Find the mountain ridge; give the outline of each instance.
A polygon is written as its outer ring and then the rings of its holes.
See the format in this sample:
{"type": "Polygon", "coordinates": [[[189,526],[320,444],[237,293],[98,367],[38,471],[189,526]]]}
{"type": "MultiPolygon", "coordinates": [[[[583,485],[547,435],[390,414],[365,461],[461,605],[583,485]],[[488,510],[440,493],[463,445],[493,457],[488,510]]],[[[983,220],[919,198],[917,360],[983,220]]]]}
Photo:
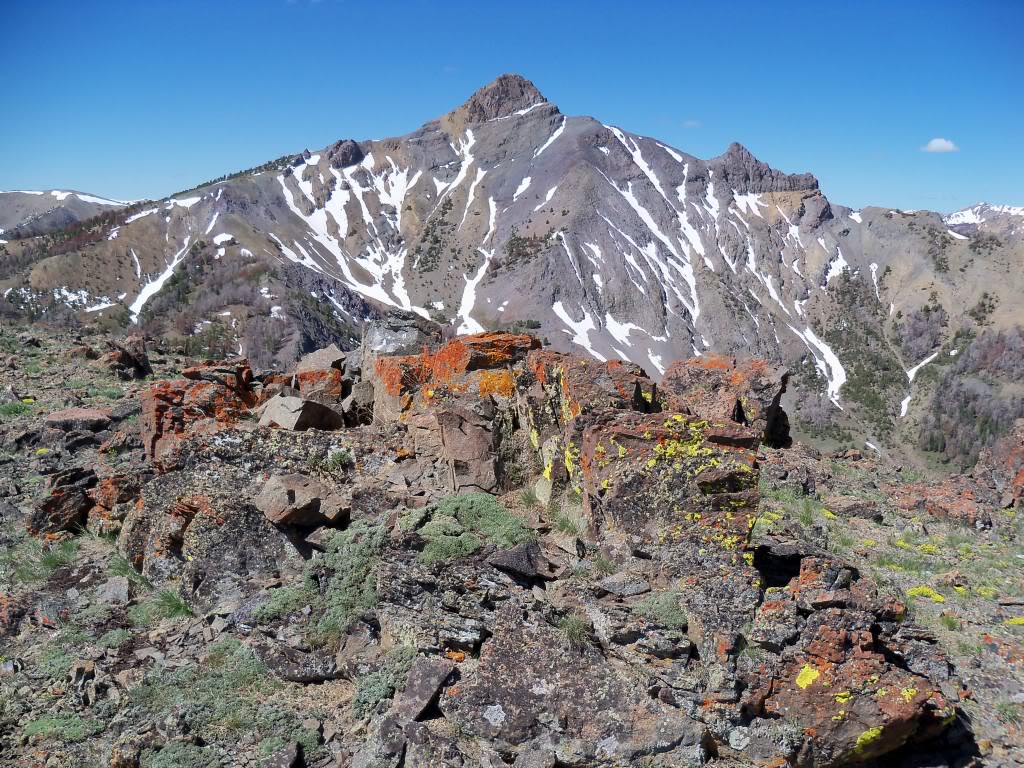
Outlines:
{"type": "Polygon", "coordinates": [[[674,359],[708,353],[765,357],[784,363],[796,373],[790,404],[808,430],[839,422],[858,439],[884,448],[895,443],[915,409],[910,371],[925,357],[905,337],[908,320],[934,306],[946,313],[945,329],[924,335],[949,356],[960,333],[1012,326],[1022,310],[1011,270],[1021,246],[1014,214],[995,210],[975,223],[933,213],[868,207],[857,211],[829,201],[813,174],[778,172],[737,142],[709,161],[586,116],[566,116],[525,78],[505,74],[472,94],[463,104],[403,136],[357,142],[349,138],[126,212],[81,249],[64,255],[18,247],[31,266],[0,282],[7,301],[30,307],[55,300],[92,319],[144,324],[154,332],[197,338],[215,331],[238,351],[259,357],[254,339],[276,338],[278,345],[262,362],[282,364],[323,341],[355,339],[365,319],[395,308],[431,317],[464,334],[502,326],[531,327],[560,349],[582,350],[598,360],[618,358],[640,364],[657,378],[674,359]],[[982,326],[969,313],[992,303],[982,326]]]}

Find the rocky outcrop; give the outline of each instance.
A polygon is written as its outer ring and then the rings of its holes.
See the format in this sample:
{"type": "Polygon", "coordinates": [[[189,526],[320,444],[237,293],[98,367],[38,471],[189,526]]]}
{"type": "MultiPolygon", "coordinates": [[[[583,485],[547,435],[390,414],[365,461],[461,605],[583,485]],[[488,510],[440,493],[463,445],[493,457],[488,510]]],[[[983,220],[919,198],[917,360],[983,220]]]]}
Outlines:
{"type": "Polygon", "coordinates": [[[1024,420],[1018,420],[1010,434],[996,441],[992,447],[980,452],[978,464],[973,474],[993,495],[996,502],[1003,508],[1020,508],[1024,499],[1024,420]]]}
{"type": "Polygon", "coordinates": [[[478,90],[459,108],[445,117],[444,122],[455,127],[460,128],[511,116],[516,112],[538,104],[546,103],[546,100],[533,83],[516,74],[503,74],[486,86],[478,90]]]}
{"type": "Polygon", "coordinates": [[[87,492],[98,482],[94,470],[83,468],[73,468],[56,473],[49,478],[47,495],[36,505],[28,527],[29,532],[34,535],[49,534],[78,530],[84,527],[87,512],[93,506],[87,492]]]}
{"type": "Polygon", "coordinates": [[[723,420],[727,419],[750,427],[762,435],[762,440],[768,447],[789,447],[791,443],[788,418],[781,406],[781,400],[786,391],[788,372],[761,360],[738,360],[716,355],[705,355],[673,363],[666,372],[661,382],[661,392],[666,410],[723,420]]]}
{"type": "Polygon", "coordinates": [[[811,174],[789,174],[773,169],[767,164],[759,160],[743,145],[733,142],[724,154],[712,159],[708,164],[713,171],[716,178],[722,178],[727,188],[743,193],[787,192],[795,191],[817,190],[819,186],[816,178],[811,174]]]}
{"type": "Polygon", "coordinates": [[[710,741],[706,727],[692,720],[681,710],[666,706],[648,696],[589,643],[580,648],[566,646],[556,627],[544,621],[522,622],[523,607],[508,601],[496,611],[494,635],[484,646],[476,672],[443,692],[439,705],[445,716],[478,738],[528,748],[530,752],[564,763],[632,764],[644,758],[670,752],[677,758],[685,754],[694,764],[704,762],[710,741]],[[555,725],[568,736],[556,742],[549,733],[555,725]]]}
{"type": "Polygon", "coordinates": [[[145,455],[156,467],[167,470],[174,467],[179,458],[175,455],[178,438],[185,433],[200,430],[215,431],[219,425],[237,422],[243,413],[255,405],[256,399],[252,389],[253,373],[245,359],[229,364],[210,364],[186,369],[183,373],[184,380],[160,382],[144,392],[141,398],[140,424],[145,455]]]}
{"type": "MultiPolygon", "coordinates": [[[[20,456],[51,481],[28,526],[49,539],[47,556],[62,565],[47,573],[24,548],[35,581],[0,604],[0,632],[16,647],[0,677],[20,675],[22,637],[79,642],[55,627],[71,619],[91,628],[103,652],[83,644],[60,706],[110,727],[121,747],[110,752],[144,764],[158,748],[169,761],[180,743],[225,763],[258,763],[264,751],[295,757],[287,745],[301,742],[316,759],[354,766],[688,766],[714,760],[759,768],[823,768],[970,754],[975,743],[956,706],[967,694],[933,628],[916,625],[901,598],[965,606],[964,621],[980,621],[967,598],[982,576],[952,552],[963,574],[918,571],[921,584],[878,587],[854,558],[891,538],[910,559],[942,555],[934,525],[960,532],[959,523],[927,505],[904,509],[902,501],[919,490],[875,455],[764,447],[785,376],[761,362],[707,359],[672,364],[658,383],[637,366],[553,352],[528,335],[492,331],[374,358],[371,370],[338,349],[311,355],[302,371],[259,377],[241,360],[186,367],[183,379],[141,387],[144,450],[127,439],[67,457],[60,450],[20,456]],[[339,386],[362,392],[377,413],[375,423],[322,429],[313,424],[256,423],[283,400],[338,415],[339,386]],[[119,559],[99,541],[78,547],[90,560],[63,565],[76,549],[64,541],[83,524],[96,533],[116,533],[119,559]],[[273,736],[244,723],[224,737],[237,709],[273,736]],[[222,691],[230,692],[230,721],[217,719],[222,691]]],[[[984,607],[1009,637],[1016,603],[1001,596],[984,607]]],[[[995,632],[983,663],[1014,664],[1015,648],[995,632]]],[[[21,517],[14,505],[0,507],[0,538],[21,517]]],[[[25,668],[41,676],[49,658],[29,652],[25,668]]],[[[23,503],[20,474],[9,484],[23,503]]]]}
{"type": "Polygon", "coordinates": [[[629,534],[644,540],[655,540],[659,537],[681,535],[733,551],[741,550],[755,518],[758,498],[756,452],[759,440],[755,432],[726,423],[694,420],[676,413],[648,414],[612,410],[595,411],[587,418],[580,445],[566,443],[564,462],[570,477],[582,475],[584,507],[595,530],[629,534]]]}
{"type": "Polygon", "coordinates": [[[143,379],[154,372],[150,363],[144,337],[137,335],[132,335],[120,342],[107,340],[108,351],[101,356],[99,362],[122,378],[129,379],[143,379]]]}
{"type": "Polygon", "coordinates": [[[181,479],[172,475],[165,475],[159,484],[148,486],[135,508],[125,521],[118,542],[119,549],[138,571],[155,583],[176,583],[193,610],[229,613],[238,608],[242,601],[259,590],[261,581],[300,571],[302,559],[287,537],[276,529],[256,508],[242,501],[204,494],[182,493],[174,487],[181,479]]]}

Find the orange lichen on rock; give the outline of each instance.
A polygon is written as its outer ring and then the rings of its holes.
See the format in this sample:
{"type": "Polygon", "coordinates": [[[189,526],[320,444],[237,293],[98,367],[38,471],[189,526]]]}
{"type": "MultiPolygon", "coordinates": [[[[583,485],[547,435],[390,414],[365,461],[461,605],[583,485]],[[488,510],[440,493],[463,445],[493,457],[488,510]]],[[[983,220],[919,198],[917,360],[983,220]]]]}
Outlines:
{"type": "Polygon", "coordinates": [[[510,368],[501,370],[487,371],[480,372],[478,383],[480,396],[495,395],[503,397],[511,397],[515,390],[515,382],[510,368]]]}

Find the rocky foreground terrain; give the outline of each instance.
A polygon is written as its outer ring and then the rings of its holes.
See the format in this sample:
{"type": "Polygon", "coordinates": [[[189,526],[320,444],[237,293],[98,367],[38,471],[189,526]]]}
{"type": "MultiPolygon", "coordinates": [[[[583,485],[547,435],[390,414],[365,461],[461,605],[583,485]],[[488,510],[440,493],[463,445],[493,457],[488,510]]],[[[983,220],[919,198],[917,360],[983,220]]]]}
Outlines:
{"type": "Polygon", "coordinates": [[[553,351],[529,335],[493,332],[445,339],[439,324],[395,311],[368,325],[356,350],[318,349],[285,373],[257,371],[241,358],[197,363],[145,339],[7,326],[0,344],[0,764],[21,767],[200,768],[223,766],[475,767],[690,766],[1007,766],[1024,764],[1024,543],[1020,509],[1024,486],[1024,423],[983,453],[970,476],[929,478],[868,451],[822,453],[793,441],[783,399],[789,375],[764,361],[706,355],[669,364],[657,383],[636,365],[553,351]]]}

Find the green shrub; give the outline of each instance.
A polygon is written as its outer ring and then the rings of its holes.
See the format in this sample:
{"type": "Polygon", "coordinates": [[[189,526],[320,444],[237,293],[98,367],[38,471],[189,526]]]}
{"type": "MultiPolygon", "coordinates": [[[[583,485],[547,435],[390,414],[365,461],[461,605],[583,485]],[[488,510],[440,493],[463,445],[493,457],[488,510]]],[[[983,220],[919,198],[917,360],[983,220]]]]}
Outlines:
{"type": "Polygon", "coordinates": [[[613,560],[602,554],[600,554],[593,559],[593,567],[596,574],[603,577],[609,576],[617,572],[618,568],[613,560]]]}
{"type": "Polygon", "coordinates": [[[325,646],[340,639],[360,614],[373,608],[377,602],[376,584],[373,574],[386,541],[387,533],[384,527],[355,523],[344,531],[332,531],[324,540],[325,551],[308,563],[301,585],[280,587],[269,591],[266,601],[254,610],[253,617],[256,621],[267,622],[290,615],[307,605],[311,606],[311,621],[306,630],[307,641],[316,646],[325,646]],[[320,584],[326,584],[326,589],[320,590],[320,584]]]}
{"type": "Polygon", "coordinates": [[[349,448],[342,448],[331,451],[327,459],[327,467],[331,472],[345,470],[355,465],[355,457],[353,451],[349,448]]]}
{"type": "Polygon", "coordinates": [[[141,762],[142,768],[221,768],[222,764],[220,760],[212,750],[188,742],[172,741],[158,751],[146,750],[142,753],[141,762]]]}
{"type": "Polygon", "coordinates": [[[102,387],[90,391],[89,393],[91,397],[95,397],[107,399],[120,399],[124,397],[124,393],[119,387],[102,387]]]}
{"type": "Polygon", "coordinates": [[[61,679],[67,676],[74,661],[73,657],[60,647],[50,646],[43,651],[35,665],[35,670],[47,679],[61,679]]]}
{"type": "Polygon", "coordinates": [[[13,402],[0,404],[0,417],[7,418],[14,417],[32,412],[33,408],[31,404],[20,402],[13,402]]]}
{"type": "Polygon", "coordinates": [[[130,639],[131,635],[129,631],[122,628],[117,628],[109,631],[103,634],[98,640],[98,645],[103,648],[111,649],[115,649],[119,648],[123,645],[130,639]]]}
{"type": "Polygon", "coordinates": [[[316,598],[315,593],[304,586],[302,587],[282,587],[270,590],[266,601],[253,610],[252,615],[253,619],[258,622],[267,622],[284,617],[296,612],[305,606],[313,604],[316,598]]]}
{"type": "MultiPolygon", "coordinates": [[[[224,731],[256,730],[259,700],[273,695],[281,687],[250,649],[234,638],[217,641],[211,646],[205,664],[176,668],[158,667],[145,676],[141,684],[129,692],[129,702],[146,718],[153,722],[162,722],[173,712],[184,719],[192,731],[208,739],[224,731]]],[[[276,735],[268,731],[264,736],[276,735]]]]}
{"type": "Polygon", "coordinates": [[[148,626],[160,620],[189,618],[195,615],[184,600],[176,590],[168,588],[153,593],[144,603],[129,608],[129,617],[135,625],[148,626]]]}
{"type": "Polygon", "coordinates": [[[113,556],[108,564],[108,573],[113,576],[120,576],[127,577],[132,584],[138,587],[148,590],[152,589],[152,584],[147,578],[134,569],[126,557],[120,554],[117,554],[113,556]]]}
{"type": "Polygon", "coordinates": [[[379,702],[392,698],[395,692],[404,686],[409,671],[416,657],[416,650],[413,646],[404,645],[391,652],[382,665],[373,671],[356,679],[356,692],[353,701],[353,710],[358,719],[370,715],[379,702]]]}
{"type": "Polygon", "coordinates": [[[551,513],[551,523],[555,530],[567,534],[578,537],[583,535],[586,530],[586,523],[582,518],[563,511],[558,507],[551,513]]]}
{"type": "Polygon", "coordinates": [[[485,493],[467,493],[442,499],[420,510],[416,510],[403,517],[400,523],[403,530],[416,530],[427,542],[419,559],[428,563],[442,562],[469,555],[481,548],[486,540],[505,550],[533,538],[534,533],[524,526],[521,519],[504,508],[495,497],[485,493]]]}
{"type": "Polygon", "coordinates": [[[77,556],[78,544],[74,539],[62,541],[54,545],[47,545],[32,537],[26,537],[19,543],[0,554],[0,571],[4,576],[5,580],[11,583],[32,583],[45,580],[57,569],[73,562],[77,556]]]}
{"type": "Polygon", "coordinates": [[[635,608],[635,612],[650,620],[668,628],[681,630],[687,628],[688,618],[680,606],[680,592],[674,588],[666,591],[653,593],[638,603],[635,608]]]}
{"type": "Polygon", "coordinates": [[[1002,700],[997,703],[995,707],[998,718],[1005,723],[1016,725],[1024,723],[1024,709],[1021,705],[1009,700],[1002,700]]]}
{"type": "MultiPolygon", "coordinates": [[[[354,524],[344,531],[335,531],[325,541],[325,551],[313,570],[321,569],[328,578],[322,602],[314,608],[313,615],[319,616],[308,632],[308,640],[317,645],[325,645],[340,639],[360,614],[373,608],[377,602],[376,584],[373,573],[386,542],[387,532],[383,526],[369,526],[354,524]]],[[[311,584],[312,570],[307,575],[307,583],[311,584]]]]}
{"type": "Polygon", "coordinates": [[[57,741],[67,743],[74,743],[81,742],[103,730],[103,726],[95,722],[85,720],[74,714],[59,714],[57,715],[46,715],[27,724],[24,729],[25,736],[29,738],[39,737],[48,741],[57,741]]]}

